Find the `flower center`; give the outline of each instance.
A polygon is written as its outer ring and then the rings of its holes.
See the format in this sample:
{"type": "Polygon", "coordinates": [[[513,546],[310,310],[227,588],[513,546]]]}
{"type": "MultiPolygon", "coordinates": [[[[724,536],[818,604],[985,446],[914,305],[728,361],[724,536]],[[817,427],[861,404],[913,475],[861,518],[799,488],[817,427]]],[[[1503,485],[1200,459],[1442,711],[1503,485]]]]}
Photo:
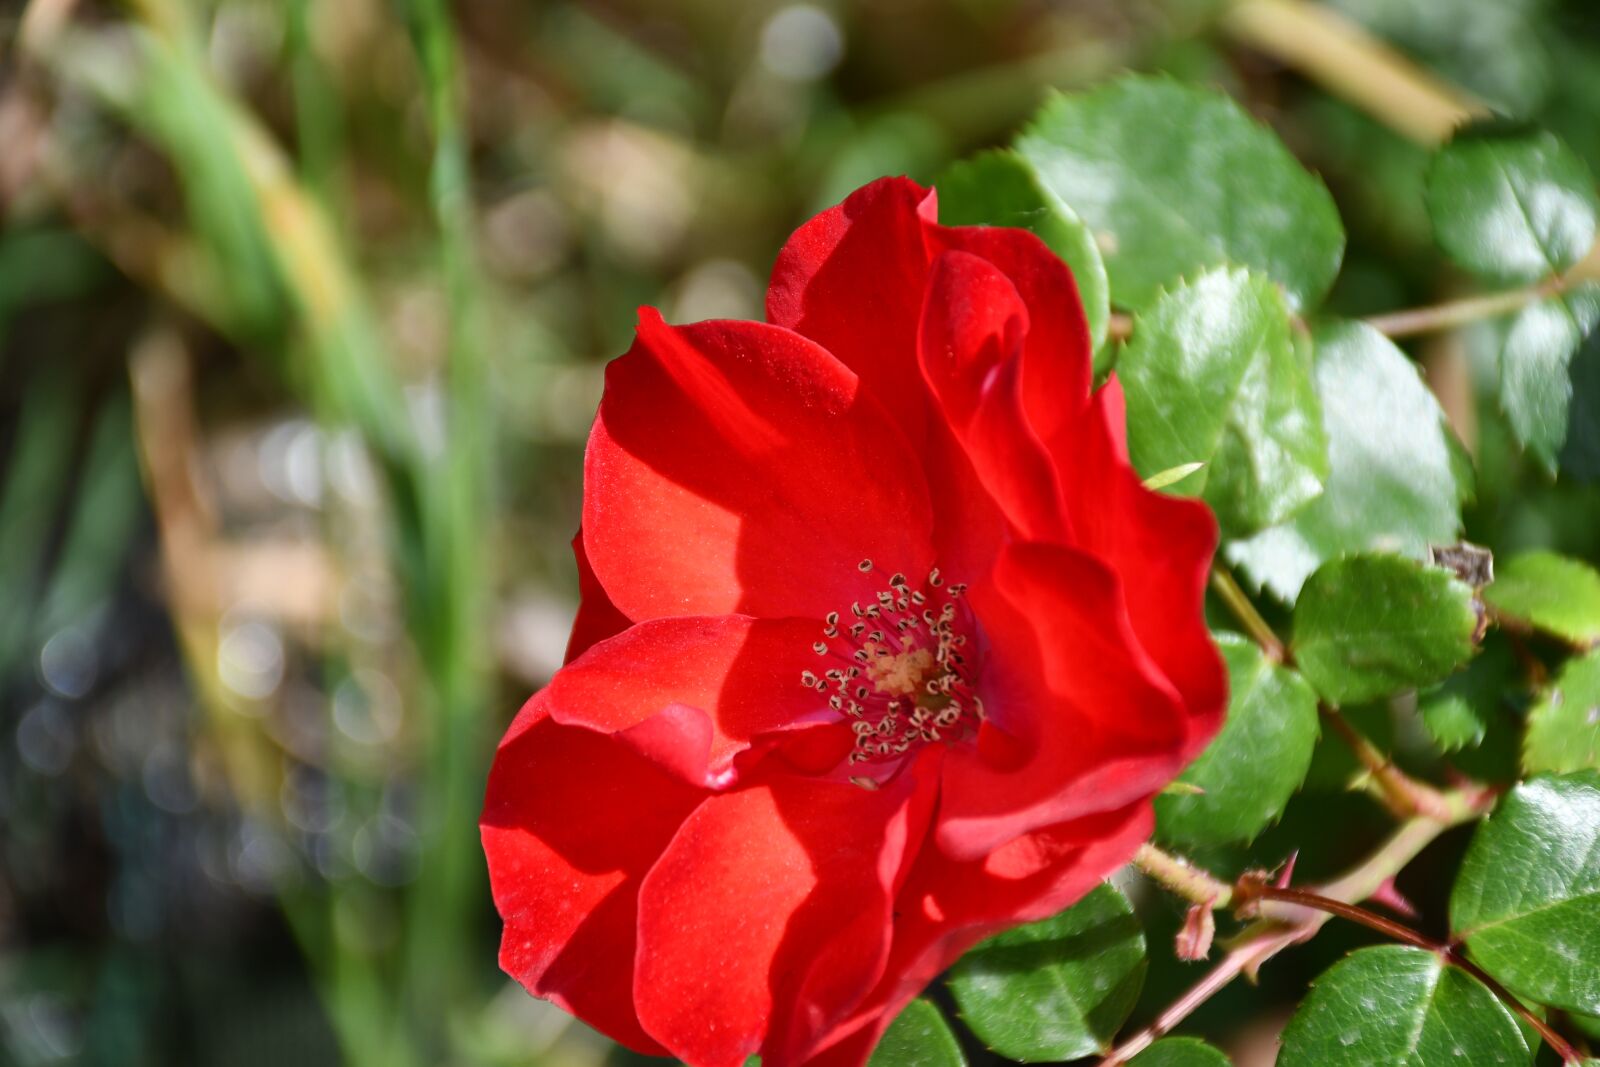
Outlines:
{"type": "MultiPolygon", "coordinates": [[[[848,762],[869,765],[874,772],[850,779],[865,788],[877,788],[883,777],[891,776],[909,753],[928,742],[961,740],[975,733],[985,714],[973,687],[977,654],[969,642],[973,619],[963,599],[965,584],[946,584],[936,567],[916,589],[899,572],[868,603],[853,602],[846,611],[830,613],[813,651],[825,660],[822,672],[802,671],[802,684],[827,696],[828,707],[850,721],[856,740],[848,762]]],[[[874,564],[863,559],[857,569],[870,574],[874,564]]]]}

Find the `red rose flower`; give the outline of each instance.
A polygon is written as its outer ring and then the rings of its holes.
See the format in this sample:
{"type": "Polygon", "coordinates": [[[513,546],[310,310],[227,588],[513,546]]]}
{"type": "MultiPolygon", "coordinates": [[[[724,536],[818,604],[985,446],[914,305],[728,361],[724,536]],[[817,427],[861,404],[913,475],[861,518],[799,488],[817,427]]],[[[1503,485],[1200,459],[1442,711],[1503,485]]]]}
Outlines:
{"type": "Polygon", "coordinates": [[[584,595],[565,668],[523,708],[497,751],[481,826],[495,901],[505,923],[501,965],[522,983],[631,1047],[708,1067],[734,1067],[758,1051],[768,1066],[862,1063],[899,1009],[980,937],[1061,911],[1128,858],[1151,830],[1151,799],[1214,735],[1225,704],[1225,676],[1201,616],[1216,527],[1203,505],[1147,492],[1126,461],[1122,399],[1115,381],[1092,393],[1090,343],[1071,272],[1037,238],[1019,229],[937,226],[934,195],[901,178],[869,185],[801,227],[779,255],[768,297],[768,323],[724,321],[673,327],[645,309],[631,351],[611,364],[586,456],[583,528],[575,544],[584,595]]]}

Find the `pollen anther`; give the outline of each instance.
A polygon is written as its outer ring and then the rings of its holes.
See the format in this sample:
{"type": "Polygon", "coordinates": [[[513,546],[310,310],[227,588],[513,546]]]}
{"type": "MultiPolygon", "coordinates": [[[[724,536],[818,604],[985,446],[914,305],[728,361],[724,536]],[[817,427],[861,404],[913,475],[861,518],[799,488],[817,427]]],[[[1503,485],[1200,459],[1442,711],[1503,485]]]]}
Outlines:
{"type": "MultiPolygon", "coordinates": [[[[972,737],[984,716],[981,702],[973,690],[974,668],[959,650],[968,644],[972,616],[957,603],[968,587],[963,582],[946,585],[939,568],[932,568],[921,588],[913,589],[903,572],[894,572],[886,588],[848,606],[856,621],[840,630],[841,612],[829,612],[824,619],[824,640],[811,646],[818,655],[839,657],[840,666],[827,670],[821,678],[809,670],[801,676],[805,685],[825,694],[829,710],[846,715],[857,740],[848,762],[888,765],[891,777],[906,756],[920,745],[936,741],[956,741],[972,737]]],[[[857,567],[863,575],[874,570],[871,559],[863,559],[857,567]]],[[[886,776],[860,779],[876,788],[886,776]]]]}

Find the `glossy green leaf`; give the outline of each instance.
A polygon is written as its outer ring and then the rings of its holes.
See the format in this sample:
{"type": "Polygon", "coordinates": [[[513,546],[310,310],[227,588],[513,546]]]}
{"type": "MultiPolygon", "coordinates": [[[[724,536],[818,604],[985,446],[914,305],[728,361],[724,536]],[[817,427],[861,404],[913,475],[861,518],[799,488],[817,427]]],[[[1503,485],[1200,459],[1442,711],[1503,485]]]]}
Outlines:
{"type": "Polygon", "coordinates": [[[1041,183],[1027,161],[1011,150],[993,150],[950,166],[935,182],[941,223],[948,225],[987,225],[1021,227],[1038,235],[1072,270],[1084,308],[1096,354],[1096,372],[1107,369],[1099,363],[1109,357],[1109,350],[1102,351],[1110,318],[1109,287],[1105,266],[1091,230],[1070,207],[1041,183]]]}
{"type": "Polygon", "coordinates": [[[1565,294],[1538,302],[1523,309],[1511,322],[1501,353],[1501,403],[1518,438],[1552,474],[1568,432],[1568,416],[1574,393],[1569,369],[1575,353],[1600,321],[1600,283],[1587,283],[1565,294]]]}
{"type": "Polygon", "coordinates": [[[1479,711],[1463,695],[1447,694],[1428,699],[1419,706],[1419,715],[1429,734],[1442,751],[1448,753],[1475,746],[1482,742],[1487,732],[1487,725],[1479,711]]]}
{"type": "Polygon", "coordinates": [[[1236,537],[1282,521],[1320,493],[1328,470],[1327,441],[1309,367],[1294,348],[1288,311],[1277,286],[1265,278],[1234,267],[1210,271],[1162,296],[1136,320],[1132,339],[1118,358],[1117,369],[1126,396],[1130,455],[1137,470],[1146,477],[1193,461],[1207,464],[1175,488],[1205,498],[1224,529],[1236,537]]]}
{"type": "Polygon", "coordinates": [[[1292,647],[1296,663],[1318,693],[1336,705],[1361,702],[1441,681],[1472,655],[1477,618],[1472,605],[1473,590],[1442,568],[1423,566],[1398,556],[1362,555],[1335,560],[1322,566],[1306,583],[1295,606],[1292,647]]]}
{"type": "Polygon", "coordinates": [[[1227,96],[1162,78],[1125,77],[1093,91],[1051,99],[1016,143],[1046,185],[1092,226],[1107,265],[1113,304],[1142,309],[1154,302],[1163,286],[1212,266],[1231,264],[1257,269],[1283,286],[1294,310],[1315,307],[1332,283],[1343,255],[1344,230],[1326,186],[1297,162],[1273,132],[1254,120],[1227,96]]]}
{"type": "Polygon", "coordinates": [[[1229,1067],[1230,1061],[1224,1053],[1200,1039],[1185,1037],[1161,1039],[1128,1062],[1128,1067],[1229,1067]]]}
{"type": "Polygon", "coordinates": [[[1600,645],[1600,574],[1585,563],[1545,551],[1536,551],[1517,556],[1497,565],[1496,581],[1484,590],[1484,599],[1497,615],[1549,633],[1580,646],[1600,645]]]}
{"type": "Polygon", "coordinates": [[[954,966],[948,983],[966,1023],[989,1046],[1009,1058],[1026,1062],[1061,1060],[1105,1053],[1137,1000],[1147,967],[1144,933],[1127,900],[1110,885],[1100,885],[1072,907],[1054,917],[1008,931],[977,945],[954,966]]]}
{"type": "Polygon", "coordinates": [[[868,1062],[868,1067],[965,1067],[966,1059],[949,1025],[936,1005],[923,997],[910,1002],[885,1032],[868,1062]]]}
{"type": "Polygon", "coordinates": [[[1158,837],[1183,845],[1204,846],[1251,840],[1282,813],[1284,806],[1305,779],[1319,731],[1316,694],[1298,673],[1268,660],[1255,644],[1240,636],[1223,633],[1216,638],[1229,672],[1230,695],[1227,716],[1219,734],[1179,779],[1201,792],[1159,795],[1155,801],[1158,837]]]}
{"type": "Polygon", "coordinates": [[[1531,280],[1565,271],[1586,255],[1595,241],[1597,209],[1593,179],[1582,159],[1550,132],[1493,121],[1464,131],[1436,154],[1427,175],[1427,205],[1439,244],[1455,261],[1475,273],[1500,279],[1531,280]]]}
{"type": "Polygon", "coordinates": [[[1568,661],[1555,681],[1529,713],[1523,752],[1523,766],[1529,774],[1544,772],[1564,773],[1586,769],[1600,770],[1600,649],[1582,657],[1568,661]]]}
{"type": "Polygon", "coordinates": [[[1445,965],[1437,954],[1410,946],[1390,945],[1358,950],[1319,977],[1283,1032],[1278,1067],[1369,1067],[1376,1064],[1421,1067],[1530,1063],[1530,1052],[1510,1011],[1486,987],[1460,969],[1445,965]]]}
{"type": "Polygon", "coordinates": [[[1600,1013],[1600,772],[1583,771],[1559,777],[1542,776],[1516,786],[1476,830],[1451,895],[1451,926],[1477,963],[1517,994],[1534,1002],[1591,1014],[1600,1013]]]}
{"type": "Polygon", "coordinates": [[[1421,557],[1429,544],[1448,544],[1458,539],[1464,472],[1438,404],[1422,382],[1414,365],[1384,336],[1365,324],[1336,321],[1317,330],[1314,376],[1329,442],[1329,473],[1323,494],[1286,522],[1225,547],[1227,558],[1285,600],[1293,600],[1307,577],[1324,562],[1342,554],[1377,549],[1421,557]]]}

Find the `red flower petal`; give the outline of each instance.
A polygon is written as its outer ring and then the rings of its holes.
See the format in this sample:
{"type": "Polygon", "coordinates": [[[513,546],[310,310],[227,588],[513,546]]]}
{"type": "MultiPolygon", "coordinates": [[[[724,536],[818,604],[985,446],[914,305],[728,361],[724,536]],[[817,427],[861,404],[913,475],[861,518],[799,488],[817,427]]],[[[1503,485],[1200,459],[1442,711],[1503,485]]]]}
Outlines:
{"type": "Polygon", "coordinates": [[[920,368],[944,417],[971,462],[977,477],[1023,538],[1058,540],[1065,538],[1055,474],[1041,442],[1032,432],[1023,410],[1021,351],[1030,330],[1029,312],[1011,281],[988,261],[958,250],[942,254],[932,267],[918,341],[920,368]]]}
{"type": "Polygon", "coordinates": [[[646,309],[634,347],[607,370],[605,392],[587,452],[583,540],[595,572],[617,606],[632,619],[732,613],[819,618],[879,589],[882,580],[856,570],[862,559],[914,574],[931,566],[931,507],[921,464],[883,410],[842,363],[796,333],[763,324],[730,321],[671,328],[646,309]]]}
{"type": "Polygon", "coordinates": [[[559,722],[607,733],[624,732],[624,742],[698,783],[726,776],[733,756],[761,734],[799,726],[826,710],[821,697],[801,683],[801,674],[819,663],[811,646],[819,634],[817,623],[797,620],[755,620],[743,615],[649,620],[593,647],[559,673],[535,698],[559,722]]]}
{"type": "Polygon", "coordinates": [[[892,900],[900,869],[922,834],[934,775],[904,775],[896,786],[874,793],[852,785],[790,777],[710,798],[688,819],[643,884],[639,906],[639,945],[634,994],[642,1024],[660,1043],[685,1060],[703,1067],[737,1067],[765,1045],[774,1065],[789,1064],[857,1004],[879,978],[889,948],[892,900]]]}
{"type": "Polygon", "coordinates": [[[933,849],[921,850],[897,899],[894,941],[882,981],[835,1033],[834,1043],[804,1063],[804,1067],[861,1067],[894,1017],[940,973],[980,940],[1018,923],[1048,918],[1076,902],[1115,869],[1128,861],[1150,834],[1154,823],[1149,803],[1142,802],[1123,809],[1029,832],[981,859],[959,862],[933,849]]]}
{"type": "Polygon", "coordinates": [[[973,590],[973,603],[990,646],[981,693],[990,716],[976,748],[954,748],[947,759],[937,840],[953,858],[974,859],[1032,829],[1121,807],[1154,794],[1182,768],[1180,752],[1189,731],[1188,713],[1163,675],[1143,651],[1128,622],[1119,582],[1106,567],[1080,551],[1058,546],[1024,543],[1007,546],[988,580],[973,590]]]}
{"type": "MultiPolygon", "coordinates": [[[[859,1019],[833,1043],[802,1062],[804,1067],[861,1067],[868,1062],[884,1032],[893,1020],[893,1015],[898,1013],[899,1007],[892,1013],[886,1012],[880,1004],[871,1016],[859,1019]]],[[[907,996],[906,1003],[912,998],[907,996]]]]}
{"type": "Polygon", "coordinates": [[[1010,282],[1026,310],[1029,326],[1022,345],[1021,398],[1030,425],[1041,440],[1049,442],[1067,422],[1074,421],[1088,399],[1092,372],[1092,344],[1085,314],[1072,272],[1036,235],[1020,229],[997,227],[948,227],[928,225],[929,248],[958,250],[983,259],[1010,282]]]}
{"type": "Polygon", "coordinates": [[[921,440],[927,416],[927,399],[917,387],[915,340],[929,259],[918,209],[930,193],[904,177],[880,179],[856,191],[842,203],[815,216],[792,235],[777,257],[767,297],[767,321],[795,330],[825,347],[856,372],[914,442],[921,440]]]}
{"type": "Polygon", "coordinates": [[[1008,536],[1008,519],[974,467],[973,461],[946,424],[931,423],[924,455],[930,486],[935,486],[933,505],[935,520],[934,539],[937,559],[944,573],[965,578],[984,573],[992,563],[1008,536]]]}
{"type": "Polygon", "coordinates": [[[583,545],[583,537],[581,527],[571,542],[578,573],[580,601],[563,662],[570,663],[593,645],[626,629],[632,623],[613,603],[593,571],[583,545]]]}
{"type": "Polygon", "coordinates": [[[481,830],[494,900],[505,924],[500,956],[501,967],[536,995],[546,997],[630,1047],[657,1055],[664,1050],[641,1029],[633,1007],[632,987],[638,889],[643,877],[703,795],[605,736],[555,723],[532,701],[503,741],[490,774],[481,830]]]}
{"type": "Polygon", "coordinates": [[[1218,536],[1214,517],[1203,503],[1147,490],[1126,460],[1122,391],[1114,377],[1094,395],[1084,417],[1061,435],[1057,453],[1063,476],[1064,497],[1078,543],[1108,563],[1121,579],[1129,617],[1142,645],[1181,694],[1194,717],[1184,759],[1193,759],[1220,727],[1227,700],[1226,670],[1204,623],[1203,600],[1218,536]]]}

